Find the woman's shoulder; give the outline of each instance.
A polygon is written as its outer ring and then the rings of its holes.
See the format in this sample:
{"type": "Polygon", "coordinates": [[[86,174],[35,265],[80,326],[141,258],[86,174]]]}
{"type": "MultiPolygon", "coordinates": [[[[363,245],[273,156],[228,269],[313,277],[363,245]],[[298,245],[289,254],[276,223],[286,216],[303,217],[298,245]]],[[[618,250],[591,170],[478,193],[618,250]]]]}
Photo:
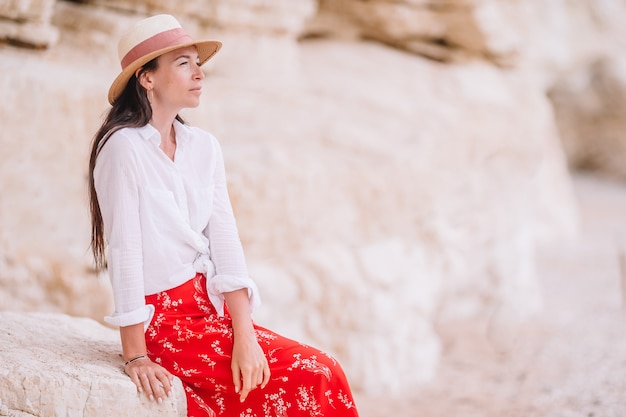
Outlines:
{"type": "Polygon", "coordinates": [[[138,140],[141,136],[140,132],[141,128],[124,127],[117,130],[112,133],[101,147],[98,157],[99,160],[110,159],[117,160],[118,162],[135,160],[135,155],[140,152],[136,147],[143,141],[138,140]]]}
{"type": "Polygon", "coordinates": [[[212,142],[217,142],[217,140],[215,136],[210,132],[201,127],[189,125],[185,125],[185,126],[190,132],[193,137],[199,139],[208,140],[212,142]]]}
{"type": "Polygon", "coordinates": [[[147,138],[155,134],[156,130],[149,125],[146,125],[141,127],[122,127],[116,130],[111,136],[111,138],[115,137],[120,139],[131,139],[143,137],[147,138]]]}
{"type": "Polygon", "coordinates": [[[137,139],[141,138],[144,133],[141,133],[147,128],[143,127],[135,128],[137,127],[122,127],[111,133],[103,149],[107,147],[116,149],[121,150],[127,150],[134,147],[138,143],[137,139]]]}
{"type": "Polygon", "coordinates": [[[194,143],[198,146],[207,147],[211,150],[219,149],[220,147],[219,141],[217,139],[212,133],[202,128],[194,126],[188,126],[187,124],[186,128],[188,128],[194,143]]]}

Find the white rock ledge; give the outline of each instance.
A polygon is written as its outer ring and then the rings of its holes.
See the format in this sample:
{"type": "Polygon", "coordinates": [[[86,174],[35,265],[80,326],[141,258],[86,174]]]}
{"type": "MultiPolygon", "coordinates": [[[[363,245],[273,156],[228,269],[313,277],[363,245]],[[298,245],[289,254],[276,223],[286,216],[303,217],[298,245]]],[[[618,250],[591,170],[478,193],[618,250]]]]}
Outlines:
{"type": "Polygon", "coordinates": [[[151,402],[143,395],[138,394],[134,385],[122,370],[121,350],[118,333],[88,318],[76,318],[61,314],[0,312],[0,416],[68,417],[72,416],[91,417],[130,416],[135,417],[152,416],[186,416],[186,399],[181,382],[177,379],[171,396],[161,404],[151,402]]]}

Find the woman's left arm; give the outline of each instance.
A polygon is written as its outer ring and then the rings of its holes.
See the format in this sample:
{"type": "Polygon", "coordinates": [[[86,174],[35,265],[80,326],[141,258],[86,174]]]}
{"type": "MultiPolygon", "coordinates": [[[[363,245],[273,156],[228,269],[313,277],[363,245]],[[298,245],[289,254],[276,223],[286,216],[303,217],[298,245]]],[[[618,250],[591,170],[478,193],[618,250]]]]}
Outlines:
{"type": "Polygon", "coordinates": [[[268,362],[256,338],[250,313],[250,307],[247,289],[243,288],[232,292],[223,293],[232,319],[234,338],[234,343],[232,355],[231,368],[235,390],[240,396],[240,402],[244,401],[251,390],[257,387],[264,388],[269,381],[270,373],[268,362]]]}
{"type": "MultiPolygon", "coordinates": [[[[258,290],[253,281],[249,278],[242,245],[239,236],[227,188],[223,156],[218,141],[213,140],[215,162],[214,181],[215,187],[212,213],[207,228],[203,231],[208,238],[211,258],[215,266],[216,275],[209,279],[208,287],[210,294],[218,294],[227,305],[232,319],[234,338],[231,365],[234,387],[243,403],[249,392],[258,386],[264,388],[269,381],[270,373],[268,362],[257,340],[251,316],[253,308],[259,303],[258,290]]],[[[217,308],[219,314],[223,309],[217,308]]]]}
{"type": "Polygon", "coordinates": [[[214,163],[213,180],[214,188],[211,215],[203,232],[209,241],[210,257],[215,267],[215,275],[208,278],[207,288],[211,299],[219,315],[223,315],[223,306],[226,294],[243,288],[247,288],[248,308],[249,315],[260,303],[260,299],[256,285],[249,276],[242,245],[239,235],[228,191],[223,157],[220,146],[216,139],[212,137],[214,163]]]}

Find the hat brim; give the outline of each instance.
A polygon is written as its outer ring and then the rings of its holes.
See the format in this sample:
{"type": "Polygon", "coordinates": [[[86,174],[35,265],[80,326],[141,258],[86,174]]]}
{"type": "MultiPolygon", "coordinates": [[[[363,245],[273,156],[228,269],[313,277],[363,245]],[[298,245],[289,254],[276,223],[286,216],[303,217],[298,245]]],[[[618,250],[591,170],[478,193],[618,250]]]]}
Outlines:
{"type": "Polygon", "coordinates": [[[198,53],[200,65],[204,64],[216,54],[222,46],[221,42],[213,40],[203,40],[179,44],[158,50],[144,56],[129,64],[116,78],[109,89],[108,98],[109,103],[113,104],[126,87],[128,82],[138,69],[153,59],[168,52],[178,49],[190,46],[196,46],[198,53]]]}

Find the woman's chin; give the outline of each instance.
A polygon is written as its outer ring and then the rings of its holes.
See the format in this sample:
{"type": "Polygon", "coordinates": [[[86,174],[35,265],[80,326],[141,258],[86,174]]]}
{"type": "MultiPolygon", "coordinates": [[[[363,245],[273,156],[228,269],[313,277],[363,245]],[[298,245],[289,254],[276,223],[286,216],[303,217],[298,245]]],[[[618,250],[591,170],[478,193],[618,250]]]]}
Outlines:
{"type": "Polygon", "coordinates": [[[198,96],[197,98],[191,99],[187,102],[185,107],[188,108],[195,108],[199,106],[200,102],[200,97],[198,96]]]}

